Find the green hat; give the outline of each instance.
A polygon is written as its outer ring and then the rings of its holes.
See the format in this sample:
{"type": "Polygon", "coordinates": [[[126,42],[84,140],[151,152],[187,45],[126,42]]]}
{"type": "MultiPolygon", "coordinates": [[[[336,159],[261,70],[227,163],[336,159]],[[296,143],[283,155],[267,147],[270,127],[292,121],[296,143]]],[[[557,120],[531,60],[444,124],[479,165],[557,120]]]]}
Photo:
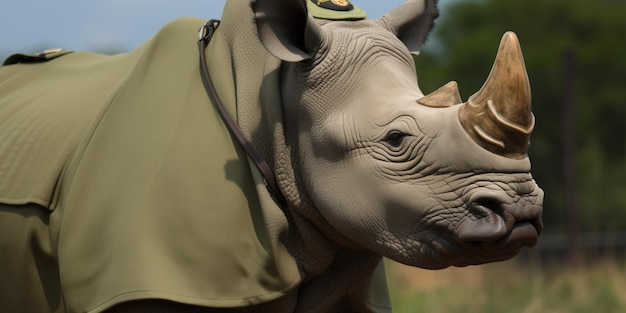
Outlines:
{"type": "Polygon", "coordinates": [[[307,5],[309,13],[314,17],[317,18],[332,20],[357,20],[366,18],[366,12],[350,2],[349,0],[307,0],[307,5]]]}

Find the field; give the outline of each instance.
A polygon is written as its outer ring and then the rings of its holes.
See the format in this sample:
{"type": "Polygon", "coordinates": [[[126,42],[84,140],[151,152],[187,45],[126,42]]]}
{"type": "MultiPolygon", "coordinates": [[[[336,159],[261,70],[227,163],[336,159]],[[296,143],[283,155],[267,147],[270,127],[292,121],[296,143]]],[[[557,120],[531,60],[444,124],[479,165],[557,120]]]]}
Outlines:
{"type": "Polygon", "coordinates": [[[453,268],[437,271],[432,271],[410,268],[387,260],[387,272],[393,308],[395,313],[479,313],[536,313],[581,313],[596,312],[611,313],[626,312],[626,261],[601,261],[576,268],[572,268],[555,263],[550,265],[532,266],[514,260],[506,262],[463,268],[453,268]]]}

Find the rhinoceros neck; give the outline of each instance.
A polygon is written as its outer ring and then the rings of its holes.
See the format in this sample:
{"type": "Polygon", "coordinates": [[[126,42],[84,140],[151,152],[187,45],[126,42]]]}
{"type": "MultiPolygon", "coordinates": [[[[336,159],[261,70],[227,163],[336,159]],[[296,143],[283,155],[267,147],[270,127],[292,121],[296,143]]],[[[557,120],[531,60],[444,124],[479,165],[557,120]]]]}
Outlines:
{"type": "MultiPolygon", "coordinates": [[[[221,23],[213,39],[210,48],[222,64],[232,64],[232,66],[213,66],[217,73],[211,73],[218,85],[224,80],[234,82],[234,87],[222,86],[233,91],[234,98],[228,100],[236,102],[237,121],[242,130],[251,140],[263,158],[275,172],[281,191],[287,202],[287,208],[281,209],[271,201],[262,201],[264,214],[273,225],[282,225],[269,230],[275,238],[282,241],[298,263],[305,280],[326,270],[334,260],[337,251],[354,245],[330,226],[316,209],[303,186],[295,156],[297,151],[292,151],[294,138],[286,138],[283,120],[283,111],[280,92],[281,61],[270,55],[259,40],[253,14],[247,1],[229,1],[226,6],[221,23]],[[279,233],[287,229],[289,234],[287,240],[279,233]]],[[[264,190],[259,189],[259,196],[263,197],[264,190]]]]}

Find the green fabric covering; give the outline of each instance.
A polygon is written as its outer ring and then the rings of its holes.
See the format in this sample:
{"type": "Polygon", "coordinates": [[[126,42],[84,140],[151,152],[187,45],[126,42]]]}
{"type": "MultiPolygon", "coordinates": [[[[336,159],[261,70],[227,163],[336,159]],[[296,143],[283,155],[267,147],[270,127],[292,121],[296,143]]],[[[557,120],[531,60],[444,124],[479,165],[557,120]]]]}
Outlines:
{"type": "Polygon", "coordinates": [[[83,53],[75,53],[44,64],[19,64],[3,69],[4,75],[16,77],[0,85],[0,116],[12,116],[9,123],[2,123],[2,182],[0,194],[3,203],[12,204],[36,203],[54,210],[49,227],[58,235],[56,242],[63,292],[69,311],[94,310],[127,300],[158,297],[198,305],[233,307],[263,302],[279,297],[300,282],[295,261],[286,252],[276,256],[274,243],[267,242],[267,232],[246,157],[234,142],[210,103],[199,78],[196,43],[196,32],[204,20],[182,20],[169,25],[147,44],[129,54],[109,57],[83,53]],[[29,89],[28,79],[39,79],[41,83],[37,88],[29,89]],[[63,172],[61,185],[56,181],[63,172]]]}

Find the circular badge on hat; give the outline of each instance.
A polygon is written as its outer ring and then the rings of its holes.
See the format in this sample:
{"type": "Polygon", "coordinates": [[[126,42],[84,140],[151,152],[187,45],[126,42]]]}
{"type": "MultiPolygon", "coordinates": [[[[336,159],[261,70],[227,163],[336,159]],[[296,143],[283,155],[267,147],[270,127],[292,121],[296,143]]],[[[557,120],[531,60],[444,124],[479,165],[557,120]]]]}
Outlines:
{"type": "Polygon", "coordinates": [[[319,7],[335,11],[350,11],[354,9],[354,6],[347,0],[311,0],[311,3],[312,2],[319,7]]]}

